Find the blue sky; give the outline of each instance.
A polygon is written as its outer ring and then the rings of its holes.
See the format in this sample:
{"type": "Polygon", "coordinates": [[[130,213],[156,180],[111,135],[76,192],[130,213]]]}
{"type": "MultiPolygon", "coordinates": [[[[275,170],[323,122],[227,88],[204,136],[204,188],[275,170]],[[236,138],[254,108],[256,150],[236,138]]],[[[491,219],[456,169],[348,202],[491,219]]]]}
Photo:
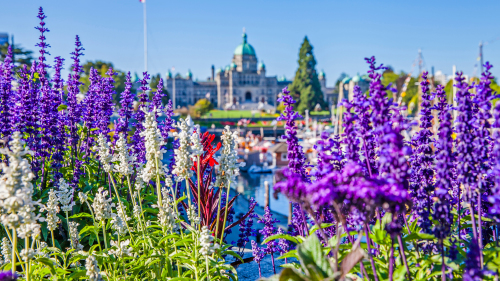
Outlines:
{"type": "MultiPolygon", "coordinates": [[[[147,0],[148,22],[149,72],[165,74],[173,65],[183,76],[190,68],[195,78],[202,80],[209,76],[211,64],[222,68],[230,63],[234,49],[241,41],[242,27],[246,28],[249,42],[255,49],[259,60],[263,60],[266,65],[268,75],[293,77],[297,67],[298,51],[303,38],[307,35],[314,48],[318,71],[323,69],[331,86],[342,72],[353,75],[367,71],[363,58],[374,54],[379,62],[390,65],[397,71],[409,71],[417,55],[417,50],[421,47],[428,71],[432,67],[451,75],[452,65],[468,74],[472,74],[477,61],[479,41],[491,41],[500,36],[500,1],[373,1],[296,1],[292,0],[214,1],[181,1],[147,0]]],[[[15,41],[24,47],[34,50],[39,35],[35,29],[37,9],[42,4],[47,16],[46,22],[50,32],[47,36],[51,54],[50,61],[57,55],[65,56],[68,67],[75,34],[80,35],[85,51],[84,61],[97,59],[113,62],[117,69],[139,73],[143,71],[143,6],[138,0],[33,1],[31,0],[2,1],[0,5],[0,31],[15,35],[15,41]]],[[[500,40],[487,44],[484,48],[485,58],[495,66],[493,74],[500,72],[500,40]]]]}

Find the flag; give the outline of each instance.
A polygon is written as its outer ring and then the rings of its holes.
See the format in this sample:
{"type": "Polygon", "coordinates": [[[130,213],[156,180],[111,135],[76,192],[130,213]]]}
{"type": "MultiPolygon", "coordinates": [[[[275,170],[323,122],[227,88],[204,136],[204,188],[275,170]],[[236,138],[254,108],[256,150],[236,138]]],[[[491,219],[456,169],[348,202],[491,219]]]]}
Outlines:
{"type": "Polygon", "coordinates": [[[145,0],[138,0],[142,3],[145,3],[147,1],[145,0]]]}

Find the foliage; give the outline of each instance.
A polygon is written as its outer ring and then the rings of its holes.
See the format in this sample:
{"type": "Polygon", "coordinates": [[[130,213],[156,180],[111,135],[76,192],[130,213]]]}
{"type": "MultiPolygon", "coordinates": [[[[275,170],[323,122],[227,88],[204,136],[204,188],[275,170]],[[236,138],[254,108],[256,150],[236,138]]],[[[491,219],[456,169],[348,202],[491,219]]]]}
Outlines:
{"type": "Polygon", "coordinates": [[[199,118],[214,109],[214,105],[207,99],[201,99],[197,101],[194,106],[190,106],[189,110],[191,115],[197,118],[199,118]]]}
{"type": "Polygon", "coordinates": [[[311,111],[315,108],[316,104],[318,104],[323,108],[328,108],[324,100],[324,93],[322,93],[321,87],[315,67],[316,65],[316,61],[312,52],[313,48],[307,37],[305,37],[299,52],[299,58],[298,62],[299,66],[296,72],[293,82],[289,87],[289,90],[298,101],[295,108],[302,114],[307,109],[311,111]]]}
{"type": "Polygon", "coordinates": [[[79,87],[82,92],[88,92],[90,84],[90,71],[92,68],[97,70],[100,76],[105,76],[109,69],[112,68],[117,75],[114,76],[114,84],[115,92],[113,95],[113,100],[115,104],[119,104],[120,96],[119,94],[123,92],[125,89],[126,73],[122,71],[115,69],[112,63],[98,60],[94,62],[88,60],[84,65],[83,63],[83,68],[84,72],[80,79],[83,84],[79,87]]]}
{"type": "MultiPolygon", "coordinates": [[[[20,65],[26,65],[30,68],[32,63],[33,58],[32,53],[33,55],[33,51],[29,50],[26,50],[19,45],[14,45],[13,47],[14,61],[20,65]]],[[[0,45],[0,61],[4,61],[8,51],[8,49],[10,45],[9,43],[4,43],[6,44],[0,45]]]]}

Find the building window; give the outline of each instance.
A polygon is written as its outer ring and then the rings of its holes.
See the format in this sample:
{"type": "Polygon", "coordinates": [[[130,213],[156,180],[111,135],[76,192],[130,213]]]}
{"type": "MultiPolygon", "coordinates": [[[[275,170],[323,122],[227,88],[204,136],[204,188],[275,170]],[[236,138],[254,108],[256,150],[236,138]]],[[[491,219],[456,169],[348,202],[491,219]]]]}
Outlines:
{"type": "Polygon", "coordinates": [[[245,96],[245,100],[248,102],[251,102],[252,101],[252,97],[251,92],[246,92],[245,96]]]}
{"type": "Polygon", "coordinates": [[[287,153],[281,153],[281,161],[288,161],[287,153]]]}

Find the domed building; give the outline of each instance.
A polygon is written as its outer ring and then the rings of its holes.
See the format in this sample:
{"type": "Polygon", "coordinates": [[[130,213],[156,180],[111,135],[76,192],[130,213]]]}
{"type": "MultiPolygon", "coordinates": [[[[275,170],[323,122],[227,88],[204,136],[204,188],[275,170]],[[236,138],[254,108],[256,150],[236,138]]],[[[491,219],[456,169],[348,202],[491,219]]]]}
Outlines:
{"type": "MultiPolygon", "coordinates": [[[[200,99],[207,98],[213,103],[215,107],[222,109],[242,109],[246,110],[261,109],[270,109],[275,107],[277,97],[283,88],[292,82],[283,77],[279,79],[277,76],[266,76],[266,67],[263,61],[258,61],[254,47],[248,43],[246,32],[244,30],[242,38],[242,43],[235,48],[232,59],[230,64],[215,71],[215,66],[211,67],[211,76],[205,81],[193,81],[193,76],[190,70],[185,77],[181,77],[178,74],[174,76],[169,71],[166,76],[166,87],[172,98],[175,90],[175,103],[176,107],[186,106],[195,104],[200,99]]],[[[326,92],[326,79],[324,73],[320,72],[320,83],[326,92]]]]}

